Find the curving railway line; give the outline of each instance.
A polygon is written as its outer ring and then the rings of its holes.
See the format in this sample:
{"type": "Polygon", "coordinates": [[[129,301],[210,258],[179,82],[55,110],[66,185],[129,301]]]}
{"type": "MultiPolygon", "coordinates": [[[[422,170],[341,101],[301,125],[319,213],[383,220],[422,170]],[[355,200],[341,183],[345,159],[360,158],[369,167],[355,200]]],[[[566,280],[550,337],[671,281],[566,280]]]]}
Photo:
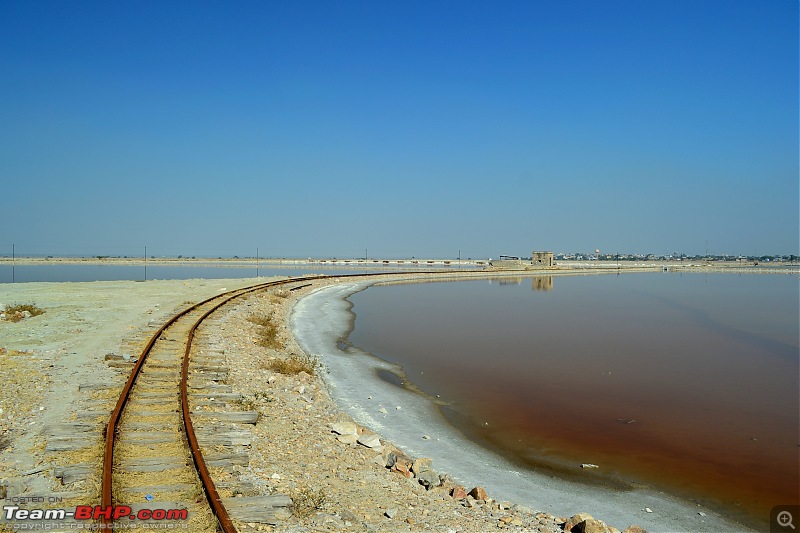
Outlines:
{"type": "MultiPolygon", "coordinates": [[[[188,530],[233,533],[237,531],[212,478],[209,465],[247,456],[242,454],[219,454],[220,450],[230,452],[236,438],[225,426],[194,423],[191,403],[199,405],[233,393],[217,381],[228,372],[213,357],[191,352],[195,330],[216,310],[239,297],[276,286],[295,284],[291,290],[305,287],[327,276],[310,276],[263,283],[217,295],[185,309],[168,320],[151,338],[134,365],[105,429],[105,443],[101,487],[101,503],[96,516],[106,528],[116,521],[146,520],[142,510],[156,518],[155,512],[175,511],[174,517],[184,520],[188,530]],[[174,501],[153,501],[152,494],[172,496],[174,501]],[[216,451],[217,455],[205,457],[200,447],[216,451]],[[133,506],[127,502],[145,502],[133,506]]],[[[387,274],[356,274],[338,277],[397,275],[387,274]]],[[[434,272],[410,272],[414,274],[434,274],[434,272]]],[[[226,413],[245,416],[249,413],[226,413]]]]}
{"type": "Polygon", "coordinates": [[[195,382],[191,386],[196,396],[220,395],[221,387],[213,381],[225,370],[217,367],[211,359],[193,359],[191,355],[194,333],[204,320],[215,311],[232,300],[251,293],[287,283],[308,282],[319,277],[306,277],[270,282],[224,293],[198,303],[175,315],[154,334],[136,362],[116,404],[105,430],[105,447],[101,487],[101,511],[97,517],[105,524],[124,519],[140,519],[140,509],[125,502],[147,500],[152,493],[183,494],[197,492],[197,498],[187,504],[184,499],[179,505],[162,502],[149,502],[142,507],[146,509],[183,510],[188,518],[188,527],[193,531],[211,531],[236,532],[235,527],[218,493],[200,446],[205,441],[210,444],[220,444],[218,427],[196,432],[192,419],[190,405],[190,364],[195,382]],[[115,506],[133,507],[130,512],[107,511],[115,506]],[[211,379],[203,380],[204,372],[210,372],[211,379]]]}

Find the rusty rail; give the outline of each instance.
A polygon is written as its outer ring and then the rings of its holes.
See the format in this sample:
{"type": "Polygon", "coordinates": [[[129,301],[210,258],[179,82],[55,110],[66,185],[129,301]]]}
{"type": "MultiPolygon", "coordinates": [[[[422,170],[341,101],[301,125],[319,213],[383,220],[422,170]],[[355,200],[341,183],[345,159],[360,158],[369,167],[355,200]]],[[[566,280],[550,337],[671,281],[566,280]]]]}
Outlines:
{"type": "MultiPolygon", "coordinates": [[[[234,290],[208,298],[174,315],[151,337],[134,366],[114,409],[105,430],[105,443],[101,489],[101,506],[105,508],[113,504],[112,491],[113,456],[117,425],[142,367],[148,355],[159,338],[167,328],[189,313],[217,299],[222,300],[206,312],[193,324],[189,331],[181,371],[181,397],[182,411],[186,435],[194,462],[209,504],[224,533],[237,533],[235,528],[223,504],[203,458],[191,420],[188,401],[188,371],[192,341],[196,330],[207,317],[224,305],[241,296],[269,288],[292,283],[305,282],[333,277],[343,277],[347,278],[407,274],[428,274],[453,273],[443,270],[436,272],[422,272],[418,271],[404,272],[349,274],[337,276],[312,276],[284,279],[234,290]]],[[[114,520],[103,515],[102,524],[110,524],[114,520]]],[[[308,287],[309,283],[296,288],[308,287]]]]}

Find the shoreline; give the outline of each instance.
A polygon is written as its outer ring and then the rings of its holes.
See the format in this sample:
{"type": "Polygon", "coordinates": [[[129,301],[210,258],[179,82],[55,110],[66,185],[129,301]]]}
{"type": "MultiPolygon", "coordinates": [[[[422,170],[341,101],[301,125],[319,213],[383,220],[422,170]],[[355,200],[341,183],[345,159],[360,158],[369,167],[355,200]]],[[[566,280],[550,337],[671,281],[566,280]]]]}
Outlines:
{"type": "MultiPolygon", "coordinates": [[[[234,373],[231,382],[236,391],[257,402],[263,421],[255,428],[249,467],[243,470],[240,478],[284,494],[302,486],[326,490],[331,499],[312,522],[324,530],[340,530],[348,521],[384,530],[422,530],[425,524],[442,531],[451,528],[481,531],[506,526],[505,519],[521,520],[529,530],[560,531],[558,524],[573,514],[587,512],[611,525],[624,526],[637,522],[651,531],[750,531],[746,527],[684,502],[669,503],[684,513],[678,519],[663,516],[672,510],[658,502],[671,500],[660,493],[633,503],[621,512],[614,511],[625,496],[595,491],[595,498],[575,502],[571,485],[561,494],[573,512],[556,513],[547,493],[537,484],[525,491],[538,504],[507,507],[500,492],[493,491],[470,463],[475,463],[471,445],[456,446],[457,459],[469,469],[466,488],[485,485],[494,502],[453,498],[442,488],[426,491],[416,481],[386,470],[386,456],[396,445],[407,453],[422,456],[421,444],[433,443],[435,439],[413,439],[408,449],[390,439],[383,443],[383,454],[358,444],[345,445],[330,432],[330,421],[351,419],[347,408],[329,399],[333,394],[325,375],[290,377],[264,370],[266,362],[301,352],[288,328],[296,304],[321,288],[349,283],[347,278],[324,277],[309,288],[277,296],[267,294],[245,300],[221,316],[208,333],[212,343],[224,348],[234,373]],[[246,318],[255,312],[274,313],[286,345],[274,351],[255,346],[253,326],[246,318]],[[383,515],[401,501],[397,520],[383,515]],[[539,517],[531,508],[550,514],[539,517]]],[[[111,375],[123,380],[124,372],[107,366],[102,353],[134,353],[172,310],[227,288],[248,285],[254,280],[233,278],[160,281],[48,282],[0,285],[0,300],[33,300],[46,309],[45,315],[7,326],[0,356],[18,364],[24,372],[16,377],[5,369],[4,395],[0,395],[0,437],[8,431],[11,443],[0,446],[0,463],[5,466],[0,483],[21,493],[62,494],[76,504],[94,504],[92,478],[67,485],[54,477],[53,467],[70,460],[63,453],[47,454],[41,431],[50,423],[65,419],[71,413],[86,409],[87,398],[77,385],[111,375]],[[19,379],[19,393],[14,393],[13,379],[19,379]],[[22,349],[25,357],[14,355],[22,349]]],[[[399,274],[366,282],[404,283],[500,277],[514,278],[535,275],[570,275],[570,272],[467,272],[427,275],[399,274]]],[[[380,411],[369,413],[388,427],[397,413],[411,413],[411,404],[386,404],[386,420],[380,411]]],[[[309,522],[292,519],[277,531],[304,531],[309,522]]],[[[331,330],[327,321],[310,324],[339,338],[341,333],[331,330]]],[[[503,484],[513,467],[499,468],[499,482],[503,484]]],[[[437,471],[451,470],[444,462],[434,461],[437,471]]],[[[100,438],[100,432],[87,434],[88,443],[100,438]]],[[[365,383],[381,382],[380,376],[369,376],[365,383]]],[[[446,420],[436,418],[436,428],[447,425],[446,420]]],[[[571,275],[587,275],[596,273],[578,270],[571,275]]],[[[492,471],[493,459],[483,466],[492,471]]],[[[402,389],[384,381],[395,392],[402,389]]]]}
{"type": "MultiPolygon", "coordinates": [[[[637,523],[649,530],[686,531],[750,530],[746,526],[709,509],[652,489],[618,491],[555,478],[550,475],[521,470],[520,466],[469,440],[450,424],[430,400],[378,377],[382,371],[398,376],[403,373],[397,366],[350,347],[340,350],[353,320],[349,296],[382,281],[376,280],[356,283],[343,282],[316,290],[298,301],[291,313],[290,326],[296,340],[306,352],[320,355],[328,370],[324,380],[337,404],[358,423],[371,429],[411,455],[430,457],[457,481],[468,485],[481,484],[495,497],[563,516],[587,512],[610,523],[637,523]],[[323,330],[315,329],[314,324],[327,324],[323,330]]],[[[401,279],[386,283],[402,283],[401,279]]]]}
{"type": "MultiPolygon", "coordinates": [[[[362,270],[391,268],[402,275],[404,270],[424,269],[430,267],[444,272],[451,268],[454,272],[514,272],[489,268],[488,259],[396,258],[317,258],[195,257],[154,257],[150,258],[107,256],[65,257],[0,256],[0,267],[25,266],[91,265],[144,267],[149,266],[198,267],[238,268],[249,269],[260,267],[277,268],[326,268],[362,270]]],[[[542,272],[557,272],[561,273],[610,270],[619,271],[658,270],[665,269],[677,271],[706,272],[800,274],[800,262],[771,262],[755,264],[748,261],[656,260],[558,260],[552,268],[518,271],[527,274],[542,272]]]]}

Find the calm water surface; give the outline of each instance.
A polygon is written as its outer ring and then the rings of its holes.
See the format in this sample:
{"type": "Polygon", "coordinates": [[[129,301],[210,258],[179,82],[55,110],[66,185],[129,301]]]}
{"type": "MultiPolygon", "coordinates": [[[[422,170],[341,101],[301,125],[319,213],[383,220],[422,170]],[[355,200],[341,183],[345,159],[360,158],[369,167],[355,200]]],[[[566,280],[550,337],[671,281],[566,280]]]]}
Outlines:
{"type": "Polygon", "coordinates": [[[431,395],[438,395],[449,404],[443,413],[468,436],[533,468],[592,477],[598,471],[613,486],[624,487],[627,482],[652,485],[760,521],[774,505],[798,503],[800,427],[798,355],[798,278],[787,275],[684,274],[635,274],[376,286],[350,297],[357,317],[349,341],[402,367],[412,383],[431,395]],[[576,467],[582,463],[598,464],[600,469],[589,474],[576,467]]]}
{"type": "Polygon", "coordinates": [[[342,275],[359,273],[395,272],[399,271],[443,268],[418,265],[413,267],[409,266],[401,266],[371,267],[367,269],[355,267],[344,267],[338,268],[318,265],[298,266],[290,266],[275,268],[261,267],[257,269],[253,267],[166,266],[152,265],[147,267],[146,276],[144,266],[128,265],[77,264],[61,264],[43,265],[0,265],[0,283],[45,282],[76,282],[169,279],[225,279],[279,276],[304,276],[317,273],[327,275],[342,275]]]}

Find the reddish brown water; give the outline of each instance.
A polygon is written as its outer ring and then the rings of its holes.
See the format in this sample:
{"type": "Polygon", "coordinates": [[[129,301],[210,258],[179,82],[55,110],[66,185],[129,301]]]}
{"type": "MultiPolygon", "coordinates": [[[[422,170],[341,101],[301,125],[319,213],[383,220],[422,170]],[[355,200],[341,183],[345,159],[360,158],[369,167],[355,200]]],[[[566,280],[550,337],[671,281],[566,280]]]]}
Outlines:
{"type": "Polygon", "coordinates": [[[600,465],[601,479],[618,488],[630,483],[651,485],[717,508],[757,526],[765,525],[771,506],[799,503],[800,429],[798,346],[798,279],[787,275],[724,275],[631,274],[619,276],[595,276],[524,279],[517,283],[480,281],[376,287],[350,297],[357,317],[350,342],[401,366],[414,385],[451,403],[445,413],[466,435],[534,468],[585,475],[574,467],[584,462],[600,465]]]}

